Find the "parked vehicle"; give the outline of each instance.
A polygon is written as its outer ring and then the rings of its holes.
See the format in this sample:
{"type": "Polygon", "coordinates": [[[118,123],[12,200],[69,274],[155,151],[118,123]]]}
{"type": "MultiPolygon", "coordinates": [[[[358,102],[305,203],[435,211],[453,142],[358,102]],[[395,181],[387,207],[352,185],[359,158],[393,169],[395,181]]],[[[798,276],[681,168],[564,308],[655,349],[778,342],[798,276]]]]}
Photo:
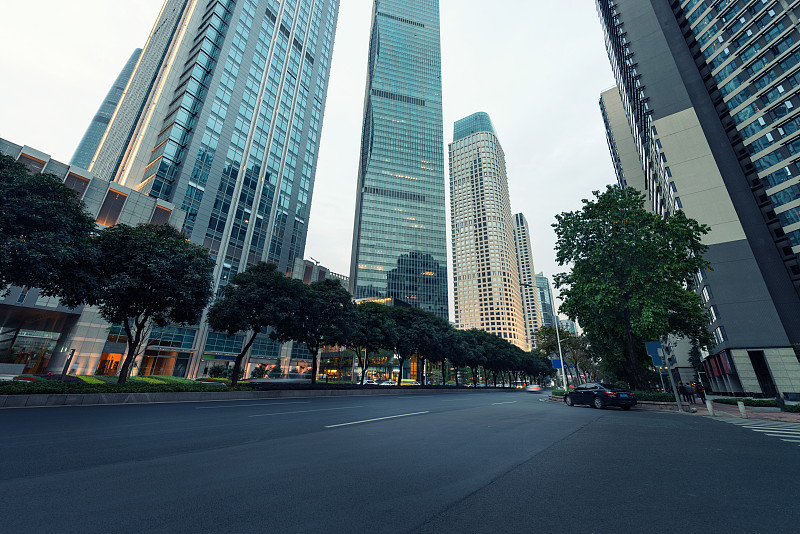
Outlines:
{"type": "Polygon", "coordinates": [[[365,379],[363,383],[363,385],[379,385],[377,382],[371,379],[365,379]]]}
{"type": "Polygon", "coordinates": [[[619,388],[612,384],[602,383],[586,383],[577,387],[564,395],[564,402],[569,406],[578,405],[578,404],[591,406],[595,408],[602,409],[608,406],[618,406],[624,410],[628,410],[637,404],[635,396],[631,391],[623,388],[619,388]]]}
{"type": "Polygon", "coordinates": [[[378,385],[385,386],[396,386],[397,384],[395,381],[391,380],[387,380],[382,382],[378,385]]]}

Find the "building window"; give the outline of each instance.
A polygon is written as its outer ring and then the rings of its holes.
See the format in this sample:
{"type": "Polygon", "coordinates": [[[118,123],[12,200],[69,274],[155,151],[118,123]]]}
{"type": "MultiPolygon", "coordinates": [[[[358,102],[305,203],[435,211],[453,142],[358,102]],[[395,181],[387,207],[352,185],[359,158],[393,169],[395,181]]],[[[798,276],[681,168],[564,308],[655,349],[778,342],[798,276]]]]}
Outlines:
{"type": "Polygon", "coordinates": [[[110,227],[116,224],[126,199],[127,195],[116,191],[110,188],[97,217],[97,223],[102,226],[110,227]]]}
{"type": "Polygon", "coordinates": [[[723,326],[718,326],[714,331],[714,337],[717,344],[727,341],[727,336],[725,330],[723,326]]]}

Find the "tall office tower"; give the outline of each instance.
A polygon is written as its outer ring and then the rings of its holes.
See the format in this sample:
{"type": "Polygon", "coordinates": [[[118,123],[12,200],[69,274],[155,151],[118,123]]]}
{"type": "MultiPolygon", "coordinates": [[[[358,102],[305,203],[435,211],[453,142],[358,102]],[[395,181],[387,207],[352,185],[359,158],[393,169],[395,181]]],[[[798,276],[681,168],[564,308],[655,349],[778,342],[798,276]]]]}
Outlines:
{"type": "Polygon", "coordinates": [[[644,187],[654,211],[666,216],[681,208],[686,215],[712,227],[705,239],[712,270],[698,273],[696,283],[709,314],[716,346],[704,359],[704,369],[715,390],[772,395],[776,393],[800,399],[800,267],[797,255],[800,250],[800,186],[798,180],[800,101],[796,77],[800,63],[800,37],[798,33],[799,8],[781,0],[698,1],[694,0],[596,0],[620,97],[645,177],[644,187]]]}
{"type": "Polygon", "coordinates": [[[553,304],[553,298],[549,280],[543,273],[537,273],[535,276],[537,286],[539,294],[539,300],[542,319],[542,326],[552,328],[556,327],[556,321],[553,304]]]}
{"type": "Polygon", "coordinates": [[[454,140],[449,145],[449,160],[452,228],[455,324],[458,329],[477,328],[501,337],[525,350],[528,348],[520,289],[520,283],[515,242],[515,225],[511,210],[504,154],[488,114],[479,112],[457,121],[454,127],[454,140]]]}
{"type": "Polygon", "coordinates": [[[536,345],[534,334],[542,325],[542,319],[538,288],[536,281],[529,228],[526,218],[521,212],[515,216],[515,246],[520,282],[520,288],[526,337],[529,349],[536,345]]]}
{"type": "Polygon", "coordinates": [[[130,57],[117,77],[86,131],[70,161],[70,165],[86,169],[90,166],[93,157],[101,141],[133,72],[142,50],[137,48],[130,57]]]}
{"type": "Polygon", "coordinates": [[[623,187],[630,186],[642,191],[646,190],[644,173],[642,169],[636,144],[633,138],[623,106],[618,88],[615,86],[601,93],[600,102],[601,113],[605,125],[607,142],[614,166],[615,173],[619,185],[623,187]]]}
{"type": "Polygon", "coordinates": [[[351,292],[358,298],[390,296],[448,319],[445,192],[443,149],[439,8],[437,0],[375,0],[373,8],[356,204],[350,276],[351,292]]]}
{"type": "Polygon", "coordinates": [[[229,276],[260,260],[277,263],[282,273],[291,271],[295,258],[303,256],[335,27],[339,0],[218,0],[210,2],[167,0],[131,81],[92,166],[100,172],[109,167],[114,180],[155,197],[172,201],[188,212],[184,232],[220,258],[216,275],[222,284],[229,276]],[[104,158],[108,152],[116,152],[120,164],[112,165],[114,157],[104,158]],[[117,140],[130,136],[122,149],[115,148],[117,140]],[[135,121],[130,119],[135,108],[142,109],[135,121]]]}
{"type": "MultiPolygon", "coordinates": [[[[182,229],[192,241],[207,247],[216,258],[215,279],[220,286],[247,266],[262,260],[278,264],[279,271],[290,274],[296,258],[304,256],[307,230],[338,10],[340,0],[166,0],[129,84],[95,158],[91,170],[153,197],[170,201],[188,213],[182,229]]],[[[230,338],[201,326],[194,343],[195,354],[228,357],[241,345],[241,336],[230,338]]],[[[256,340],[255,350],[271,354],[268,341],[256,340]]]]}

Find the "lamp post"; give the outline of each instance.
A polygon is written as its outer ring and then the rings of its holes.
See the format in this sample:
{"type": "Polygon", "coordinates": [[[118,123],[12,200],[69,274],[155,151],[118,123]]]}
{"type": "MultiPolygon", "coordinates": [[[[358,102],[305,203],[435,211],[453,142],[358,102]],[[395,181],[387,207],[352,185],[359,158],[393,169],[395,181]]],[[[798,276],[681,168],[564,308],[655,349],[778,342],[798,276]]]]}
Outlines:
{"type": "Polygon", "coordinates": [[[559,356],[561,365],[561,370],[562,378],[564,385],[564,391],[566,392],[568,388],[564,366],[564,362],[563,357],[559,331],[560,329],[558,323],[558,318],[556,318],[556,325],[555,325],[557,337],[557,343],[559,352],[559,356]]]}

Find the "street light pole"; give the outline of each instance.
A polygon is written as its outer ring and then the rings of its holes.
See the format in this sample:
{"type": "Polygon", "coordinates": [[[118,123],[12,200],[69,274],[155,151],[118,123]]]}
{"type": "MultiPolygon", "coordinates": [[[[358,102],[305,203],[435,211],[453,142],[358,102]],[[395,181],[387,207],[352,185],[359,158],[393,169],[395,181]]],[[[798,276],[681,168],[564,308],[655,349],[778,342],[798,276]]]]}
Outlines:
{"type": "Polygon", "coordinates": [[[568,386],[565,373],[563,357],[559,331],[560,329],[558,323],[558,319],[556,316],[556,325],[555,325],[557,337],[557,343],[559,352],[559,356],[561,365],[561,370],[562,378],[564,385],[564,390],[566,393],[568,386]]]}

